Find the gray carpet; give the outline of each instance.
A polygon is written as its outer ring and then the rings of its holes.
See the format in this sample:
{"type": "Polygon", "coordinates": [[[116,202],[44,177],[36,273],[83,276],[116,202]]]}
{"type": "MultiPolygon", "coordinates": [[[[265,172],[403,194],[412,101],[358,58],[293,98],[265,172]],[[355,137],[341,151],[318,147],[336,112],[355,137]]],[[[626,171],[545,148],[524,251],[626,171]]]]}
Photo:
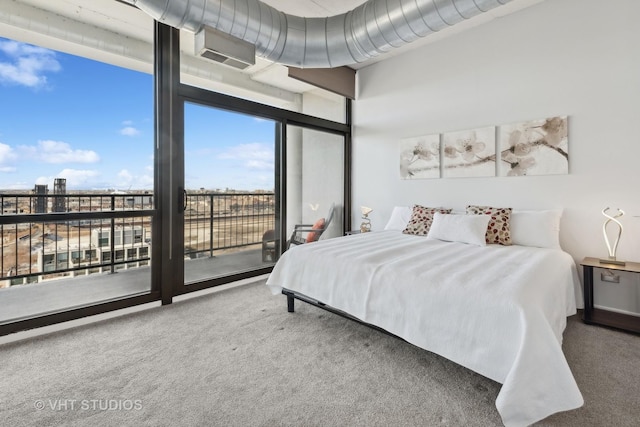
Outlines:
{"type": "MultiPolygon", "coordinates": [[[[297,301],[295,314],[287,313],[285,297],[271,295],[266,287],[260,282],[125,316],[43,336],[0,346],[0,425],[7,426],[288,426],[487,426],[502,425],[494,404],[499,384],[410,344],[297,301]]],[[[565,353],[587,403],[581,409],[554,415],[538,424],[542,426],[636,426],[640,424],[640,337],[584,324],[573,316],[565,333],[565,353]]]]}

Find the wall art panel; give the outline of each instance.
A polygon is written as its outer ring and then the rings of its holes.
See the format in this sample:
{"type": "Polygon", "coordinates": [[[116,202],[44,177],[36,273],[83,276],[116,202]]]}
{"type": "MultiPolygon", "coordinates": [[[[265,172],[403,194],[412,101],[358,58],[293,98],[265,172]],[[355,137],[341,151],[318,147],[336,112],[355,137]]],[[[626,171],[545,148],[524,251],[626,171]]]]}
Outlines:
{"type": "Polygon", "coordinates": [[[401,179],[419,179],[440,178],[440,135],[438,134],[402,139],[400,143],[400,173],[401,179]]]}
{"type": "Polygon", "coordinates": [[[567,116],[558,116],[550,118],[530,121],[501,126],[499,133],[500,160],[499,176],[547,175],[554,174],[568,174],[569,155],[568,148],[568,125],[567,116]]]}
{"type": "Polygon", "coordinates": [[[495,126],[491,126],[470,130],[451,132],[443,134],[443,177],[475,177],[496,176],[496,149],[495,126]]]}

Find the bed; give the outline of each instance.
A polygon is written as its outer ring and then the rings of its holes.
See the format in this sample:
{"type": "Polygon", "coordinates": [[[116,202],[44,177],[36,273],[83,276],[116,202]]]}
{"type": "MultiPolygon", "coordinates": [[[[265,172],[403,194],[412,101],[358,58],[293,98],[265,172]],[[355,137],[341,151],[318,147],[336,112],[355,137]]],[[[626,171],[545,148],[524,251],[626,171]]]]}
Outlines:
{"type": "Polygon", "coordinates": [[[562,336],[568,316],[575,314],[579,281],[573,257],[558,248],[545,248],[516,245],[479,245],[421,237],[404,233],[396,229],[380,231],[329,239],[293,248],[283,254],[266,282],[274,294],[286,293],[291,312],[294,298],[332,309],[393,334],[417,346],[440,355],[502,384],[495,404],[506,426],[528,426],[556,412],[576,409],[584,402],[562,351],[562,336]]]}

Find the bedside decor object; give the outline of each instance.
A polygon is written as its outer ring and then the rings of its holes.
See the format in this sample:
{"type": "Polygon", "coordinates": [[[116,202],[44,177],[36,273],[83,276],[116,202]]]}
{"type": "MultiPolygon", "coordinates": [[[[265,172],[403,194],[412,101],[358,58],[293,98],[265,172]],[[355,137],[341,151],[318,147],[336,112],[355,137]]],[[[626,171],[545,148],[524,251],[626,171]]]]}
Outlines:
{"type": "Polygon", "coordinates": [[[607,219],[604,223],[602,228],[605,241],[608,251],[609,255],[608,259],[600,259],[600,262],[609,264],[620,265],[624,266],[626,262],[622,261],[618,261],[616,258],[616,253],[618,244],[622,234],[623,228],[622,224],[617,219],[624,215],[624,211],[618,208],[617,209],[618,212],[613,216],[607,214],[608,208],[603,209],[602,213],[607,219]],[[618,226],[618,230],[616,238],[613,246],[611,246],[607,232],[607,227],[610,222],[614,222],[618,226]]]}
{"type": "Polygon", "coordinates": [[[371,222],[368,216],[373,210],[372,208],[361,206],[362,217],[363,221],[360,226],[360,232],[363,232],[362,233],[371,231],[371,222]]]}

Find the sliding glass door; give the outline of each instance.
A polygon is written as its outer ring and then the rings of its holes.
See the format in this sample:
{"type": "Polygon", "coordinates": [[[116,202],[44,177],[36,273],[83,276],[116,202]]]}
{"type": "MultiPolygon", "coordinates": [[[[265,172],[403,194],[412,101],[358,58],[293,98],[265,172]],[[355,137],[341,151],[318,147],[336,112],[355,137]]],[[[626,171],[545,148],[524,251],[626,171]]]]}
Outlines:
{"type": "Polygon", "coordinates": [[[345,137],[341,134],[336,134],[290,125],[286,128],[286,170],[287,192],[286,215],[288,241],[294,244],[320,239],[342,236],[344,231],[345,181],[345,137]],[[314,232],[310,238],[308,232],[296,232],[296,225],[300,231],[315,227],[319,232],[314,232]]]}
{"type": "Polygon", "coordinates": [[[184,109],[184,284],[189,285],[271,266],[277,260],[276,239],[278,233],[276,219],[275,166],[276,125],[273,121],[193,103],[187,102],[184,109]]]}

